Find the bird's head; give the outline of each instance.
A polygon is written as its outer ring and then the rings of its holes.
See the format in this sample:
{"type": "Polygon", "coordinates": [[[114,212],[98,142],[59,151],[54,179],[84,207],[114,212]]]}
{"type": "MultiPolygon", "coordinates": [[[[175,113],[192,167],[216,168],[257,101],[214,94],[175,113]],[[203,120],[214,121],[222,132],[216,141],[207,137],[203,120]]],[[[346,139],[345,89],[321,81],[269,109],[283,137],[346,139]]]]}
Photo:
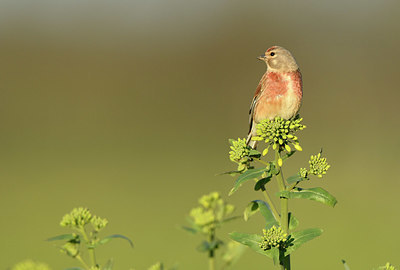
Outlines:
{"type": "Polygon", "coordinates": [[[295,71],[299,68],[296,62],[296,61],[290,52],[284,48],[279,46],[275,46],[268,48],[264,55],[261,55],[258,59],[263,61],[267,64],[268,68],[268,70],[278,72],[286,72],[295,71]]]}

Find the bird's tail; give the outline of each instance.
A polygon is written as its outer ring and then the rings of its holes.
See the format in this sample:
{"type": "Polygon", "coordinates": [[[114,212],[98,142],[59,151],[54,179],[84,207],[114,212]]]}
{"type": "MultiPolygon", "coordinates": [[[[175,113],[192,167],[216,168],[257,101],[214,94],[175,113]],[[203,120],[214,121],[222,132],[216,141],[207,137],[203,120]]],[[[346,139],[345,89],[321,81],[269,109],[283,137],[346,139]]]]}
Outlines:
{"type": "Polygon", "coordinates": [[[246,143],[249,146],[253,149],[256,149],[257,145],[257,141],[251,140],[251,139],[253,135],[251,131],[250,131],[247,138],[246,143]]]}

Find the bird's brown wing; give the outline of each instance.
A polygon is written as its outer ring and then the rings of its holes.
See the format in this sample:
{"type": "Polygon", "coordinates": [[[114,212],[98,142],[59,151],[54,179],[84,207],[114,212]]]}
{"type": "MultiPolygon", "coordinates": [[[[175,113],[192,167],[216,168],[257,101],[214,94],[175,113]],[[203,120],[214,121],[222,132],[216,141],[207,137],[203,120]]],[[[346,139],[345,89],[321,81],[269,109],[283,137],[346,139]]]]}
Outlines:
{"type": "Polygon", "coordinates": [[[251,104],[249,112],[249,133],[251,132],[253,123],[254,113],[255,108],[259,97],[262,91],[262,89],[261,84],[262,86],[261,80],[257,87],[253,98],[251,104]]]}

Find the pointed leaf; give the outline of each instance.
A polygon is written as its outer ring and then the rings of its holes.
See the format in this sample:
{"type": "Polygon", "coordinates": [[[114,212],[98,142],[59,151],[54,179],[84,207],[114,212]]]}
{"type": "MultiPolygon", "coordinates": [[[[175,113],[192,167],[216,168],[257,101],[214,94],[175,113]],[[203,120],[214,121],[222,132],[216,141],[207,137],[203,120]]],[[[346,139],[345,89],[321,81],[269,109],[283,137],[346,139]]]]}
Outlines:
{"type": "Polygon", "coordinates": [[[273,258],[273,249],[265,250],[259,246],[262,241],[262,236],[260,235],[255,234],[251,234],[232,232],[234,233],[230,233],[230,238],[240,243],[249,247],[258,253],[268,257],[273,258]]]}
{"type": "Polygon", "coordinates": [[[104,244],[112,240],[113,239],[118,238],[123,239],[129,242],[130,245],[133,249],[133,242],[127,237],[123,235],[117,234],[113,234],[115,235],[111,235],[104,238],[99,241],[99,244],[104,244]]]}
{"type": "Polygon", "coordinates": [[[261,153],[258,151],[254,149],[251,149],[249,153],[249,156],[252,157],[257,157],[257,158],[261,156],[261,153]]]}
{"type": "Polygon", "coordinates": [[[282,156],[282,159],[285,160],[294,154],[296,151],[290,151],[290,152],[285,154],[285,155],[282,156]]]}
{"type": "Polygon", "coordinates": [[[195,234],[199,232],[197,229],[190,227],[185,226],[181,226],[182,229],[193,234],[195,234]]]}
{"type": "Polygon", "coordinates": [[[64,235],[60,235],[46,239],[46,241],[50,241],[63,240],[68,240],[68,241],[76,238],[76,235],[72,234],[62,234],[64,235]]]}
{"type": "Polygon", "coordinates": [[[244,218],[246,222],[252,215],[253,215],[257,212],[260,211],[266,222],[266,229],[270,229],[273,225],[277,226],[278,222],[275,218],[268,204],[268,203],[265,202],[261,200],[255,200],[251,202],[250,202],[246,208],[244,212],[244,218]]]}
{"type": "Polygon", "coordinates": [[[294,214],[290,212],[289,215],[289,230],[292,231],[296,229],[299,224],[299,222],[297,218],[294,217],[296,216],[292,215],[294,214]]]}
{"type": "Polygon", "coordinates": [[[314,188],[306,189],[299,188],[296,188],[291,191],[286,191],[278,192],[278,196],[291,199],[298,198],[312,200],[334,207],[337,202],[336,198],[334,197],[328,192],[322,188],[318,187],[314,188]]]}
{"type": "Polygon", "coordinates": [[[302,177],[298,174],[295,175],[291,176],[286,179],[288,180],[286,180],[288,184],[290,184],[303,181],[304,180],[306,179],[302,177]]]}
{"type": "Polygon", "coordinates": [[[236,170],[234,171],[229,171],[221,173],[216,174],[216,176],[224,175],[228,174],[229,175],[235,176],[234,175],[243,173],[243,171],[240,171],[236,170]]]}
{"type": "Polygon", "coordinates": [[[231,195],[245,182],[249,180],[257,178],[261,176],[266,170],[266,168],[259,168],[257,169],[252,169],[248,170],[244,173],[240,175],[236,181],[234,186],[231,190],[229,194],[230,195],[231,195]]]}
{"type": "Polygon", "coordinates": [[[257,191],[264,188],[267,183],[272,179],[272,175],[269,173],[267,176],[267,177],[262,178],[256,182],[255,187],[254,185],[254,190],[257,191]]]}
{"type": "Polygon", "coordinates": [[[199,245],[198,245],[196,249],[198,250],[196,251],[203,252],[208,252],[210,249],[210,245],[208,241],[204,241],[199,245]]]}
{"type": "Polygon", "coordinates": [[[322,229],[315,228],[311,228],[313,229],[306,229],[301,231],[295,232],[294,232],[290,235],[293,240],[290,245],[285,252],[285,256],[289,255],[303,244],[321,235],[323,231],[322,232],[322,229]]]}

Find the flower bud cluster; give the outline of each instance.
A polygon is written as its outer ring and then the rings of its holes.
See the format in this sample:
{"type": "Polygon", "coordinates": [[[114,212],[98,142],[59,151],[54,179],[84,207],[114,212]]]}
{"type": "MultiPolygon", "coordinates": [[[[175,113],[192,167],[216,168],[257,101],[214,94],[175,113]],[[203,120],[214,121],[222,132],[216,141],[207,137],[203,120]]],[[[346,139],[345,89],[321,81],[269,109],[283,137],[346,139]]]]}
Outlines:
{"type": "Polygon", "coordinates": [[[300,168],[299,175],[303,178],[308,178],[308,170],[305,168],[300,168]]]}
{"type": "Polygon", "coordinates": [[[275,119],[271,120],[264,120],[260,122],[257,126],[257,136],[253,137],[252,140],[260,141],[264,141],[268,146],[272,145],[275,150],[278,146],[280,150],[284,149],[289,152],[291,151],[290,143],[297,151],[303,151],[299,144],[297,136],[295,136],[295,133],[300,130],[302,130],[307,127],[300,123],[303,119],[296,116],[294,119],[286,120],[280,117],[276,117],[275,119]]]}
{"type": "Polygon", "coordinates": [[[266,250],[270,249],[273,247],[281,248],[285,248],[286,241],[288,240],[288,236],[287,233],[285,233],[281,227],[272,226],[269,230],[267,230],[263,229],[263,239],[259,246],[263,249],[266,250]]]}
{"type": "Polygon", "coordinates": [[[64,227],[68,227],[73,229],[80,230],[86,225],[91,223],[94,229],[94,230],[98,232],[102,229],[107,225],[108,221],[97,216],[93,216],[87,208],[79,207],[80,208],[75,208],[68,214],[64,215],[60,223],[60,226],[64,227]]]}
{"type": "Polygon", "coordinates": [[[241,171],[245,169],[249,166],[251,159],[249,156],[251,148],[250,147],[246,145],[246,139],[242,139],[238,138],[238,140],[230,140],[231,145],[230,147],[231,151],[229,152],[230,158],[230,160],[238,164],[238,171],[241,171]]]}
{"type": "Polygon", "coordinates": [[[318,155],[312,156],[311,157],[309,161],[310,167],[310,168],[308,172],[310,174],[317,175],[320,179],[325,174],[330,167],[331,166],[327,163],[326,158],[322,158],[321,155],[321,153],[316,154],[318,155]]]}
{"type": "Polygon", "coordinates": [[[229,215],[234,211],[234,206],[223,201],[223,200],[218,192],[213,192],[209,194],[202,196],[199,200],[200,206],[192,209],[190,213],[190,216],[194,224],[201,229],[201,232],[206,234],[213,230],[229,215]]]}

